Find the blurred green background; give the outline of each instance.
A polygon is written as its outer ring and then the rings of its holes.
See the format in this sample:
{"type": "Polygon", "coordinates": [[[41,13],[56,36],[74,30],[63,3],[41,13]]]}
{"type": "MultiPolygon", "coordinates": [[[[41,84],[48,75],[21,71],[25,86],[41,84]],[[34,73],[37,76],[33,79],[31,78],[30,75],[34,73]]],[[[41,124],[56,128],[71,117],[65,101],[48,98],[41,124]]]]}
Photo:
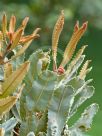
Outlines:
{"type": "Polygon", "coordinates": [[[37,27],[41,27],[42,31],[40,32],[41,38],[33,42],[29,49],[26,53],[26,57],[28,57],[30,53],[36,50],[36,49],[51,46],[51,37],[54,25],[58,17],[61,10],[64,9],[65,17],[65,22],[64,29],[61,35],[60,39],[59,48],[62,50],[64,50],[67,43],[73,31],[73,28],[76,21],[79,20],[81,25],[83,22],[88,20],[89,23],[87,31],[84,36],[78,44],[78,48],[77,49],[81,47],[83,45],[87,44],[89,45],[86,51],[86,59],[92,59],[92,63],[90,64],[94,67],[93,68],[92,72],[88,75],[88,78],[92,78],[94,79],[93,83],[96,89],[96,91],[93,97],[82,105],[79,110],[75,117],[71,120],[70,124],[75,121],[83,110],[85,106],[87,106],[93,102],[97,102],[99,104],[100,108],[98,114],[95,116],[94,121],[92,127],[88,133],[91,136],[102,136],[102,89],[101,91],[102,85],[102,0],[0,0],[0,21],[2,17],[2,12],[6,12],[9,19],[11,14],[12,14],[16,15],[18,23],[19,26],[22,20],[25,16],[29,16],[30,18],[26,31],[26,33],[30,33],[37,27]]]}

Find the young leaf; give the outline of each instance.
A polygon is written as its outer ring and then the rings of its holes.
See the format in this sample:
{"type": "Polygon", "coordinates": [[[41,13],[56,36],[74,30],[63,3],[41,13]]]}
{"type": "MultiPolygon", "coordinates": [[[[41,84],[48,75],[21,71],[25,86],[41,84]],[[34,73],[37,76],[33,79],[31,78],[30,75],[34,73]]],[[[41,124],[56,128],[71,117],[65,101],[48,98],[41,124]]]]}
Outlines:
{"type": "Polygon", "coordinates": [[[63,28],[64,22],[64,13],[62,9],[61,14],[58,19],[55,25],[52,36],[52,53],[53,59],[54,63],[53,61],[54,64],[53,65],[54,71],[57,70],[56,58],[57,54],[57,49],[59,37],[63,28]]]}
{"type": "Polygon", "coordinates": [[[4,14],[2,20],[2,28],[3,34],[5,37],[7,30],[7,17],[5,13],[4,14]]]}
{"type": "Polygon", "coordinates": [[[3,98],[9,95],[16,90],[19,84],[21,83],[27,72],[29,67],[29,62],[28,61],[23,64],[15,71],[6,79],[5,80],[2,84],[2,94],[0,94],[0,98],[3,98]]]}
{"type": "Polygon", "coordinates": [[[18,96],[11,96],[4,98],[0,99],[0,118],[2,118],[4,114],[10,110],[16,102],[18,98],[18,96]]]}
{"type": "Polygon", "coordinates": [[[0,136],[4,136],[5,132],[4,128],[0,128],[0,136]]]}
{"type": "Polygon", "coordinates": [[[9,32],[13,34],[15,30],[16,18],[13,14],[10,19],[9,28],[9,32]]]}
{"type": "Polygon", "coordinates": [[[9,63],[4,64],[4,79],[8,78],[12,73],[13,72],[13,68],[12,64],[8,62],[9,63]]]}
{"type": "Polygon", "coordinates": [[[11,46],[11,50],[15,48],[18,44],[22,34],[23,28],[22,28],[18,30],[13,37],[13,41],[11,46]]]}
{"type": "Polygon", "coordinates": [[[15,95],[17,96],[11,96],[4,98],[0,99],[0,117],[1,119],[3,115],[11,109],[16,102],[18,98],[19,98],[24,87],[24,84],[23,84],[18,91],[19,92],[15,95]]]}
{"type": "Polygon", "coordinates": [[[75,57],[68,66],[68,68],[66,72],[68,74],[69,74],[78,61],[81,57],[84,51],[87,46],[88,45],[86,45],[82,47],[78,52],[75,57]]]}
{"type": "Polygon", "coordinates": [[[31,40],[24,44],[20,49],[21,50],[18,50],[16,54],[13,56],[12,55],[11,61],[15,59],[24,53],[25,53],[26,49],[30,46],[32,39],[31,40]]]}
{"type": "Polygon", "coordinates": [[[68,44],[65,50],[62,62],[61,63],[60,67],[64,67],[70,60],[71,59],[74,52],[76,48],[76,46],[78,42],[85,32],[87,27],[87,22],[83,23],[83,24],[76,32],[75,30],[71,38],[71,39],[68,44]]]}
{"type": "Polygon", "coordinates": [[[91,61],[92,60],[87,60],[83,66],[79,74],[79,78],[81,79],[85,79],[87,72],[88,68],[87,70],[89,64],[91,61]]]}

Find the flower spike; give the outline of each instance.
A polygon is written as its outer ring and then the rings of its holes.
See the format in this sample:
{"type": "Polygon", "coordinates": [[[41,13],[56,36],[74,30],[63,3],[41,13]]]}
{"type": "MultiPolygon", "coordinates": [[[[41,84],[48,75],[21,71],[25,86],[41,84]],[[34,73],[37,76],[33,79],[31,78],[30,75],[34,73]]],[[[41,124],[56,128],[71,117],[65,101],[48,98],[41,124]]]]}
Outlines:
{"type": "Polygon", "coordinates": [[[63,28],[64,22],[64,12],[62,9],[61,14],[58,19],[55,25],[52,36],[52,50],[53,64],[53,70],[56,71],[57,69],[56,59],[57,53],[57,49],[59,38],[60,35],[63,28]]]}
{"type": "Polygon", "coordinates": [[[65,50],[62,62],[61,63],[60,67],[63,67],[69,62],[73,55],[76,48],[76,46],[78,42],[85,32],[87,27],[87,23],[89,22],[84,22],[86,23],[82,23],[84,24],[79,28],[78,24],[75,25],[74,31],[70,41],[69,42],[65,50]]]}

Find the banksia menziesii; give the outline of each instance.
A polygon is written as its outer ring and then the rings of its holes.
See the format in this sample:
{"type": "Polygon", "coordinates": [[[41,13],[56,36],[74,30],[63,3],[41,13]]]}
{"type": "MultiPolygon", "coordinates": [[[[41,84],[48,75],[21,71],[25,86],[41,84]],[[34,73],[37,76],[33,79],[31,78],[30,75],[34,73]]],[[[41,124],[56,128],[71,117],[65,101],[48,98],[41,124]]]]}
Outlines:
{"type": "MultiPolygon", "coordinates": [[[[23,54],[28,45],[24,43],[29,43],[34,37],[30,35],[24,38],[23,33],[24,35],[24,29],[28,20],[28,17],[24,20],[21,27],[15,33],[14,28],[10,27],[8,33],[6,29],[7,23],[5,14],[3,20],[5,25],[3,27],[3,32],[4,38],[7,37],[12,43],[8,49],[8,50],[13,49],[19,45],[15,46],[15,44],[25,44],[25,46],[22,46],[20,51],[18,47],[16,51],[16,55],[11,58],[4,66],[4,83],[0,85],[0,90],[6,87],[10,88],[8,92],[11,90],[12,94],[13,94],[15,88],[17,88],[19,81],[21,84],[22,78],[24,84],[20,86],[20,90],[24,89],[23,90],[20,98],[19,91],[17,95],[11,97],[19,96],[20,100],[16,102],[16,105],[12,108],[11,112],[12,118],[3,123],[2,128],[1,126],[0,132],[5,132],[5,135],[11,134],[23,136],[84,136],[84,134],[91,126],[92,121],[94,116],[98,110],[98,105],[95,103],[86,108],[84,112],[79,119],[74,125],[69,125],[69,119],[71,119],[77,111],[78,107],[84,102],[88,99],[93,96],[94,92],[94,87],[89,85],[92,79],[86,80],[86,75],[91,71],[92,67],[88,68],[90,60],[86,60],[79,73],[79,69],[84,60],[85,56],[83,53],[87,45],[83,46],[74,57],[75,50],[78,42],[85,32],[87,27],[87,22],[83,23],[83,25],[79,28],[79,22],[76,23],[71,39],[66,47],[62,60],[59,66],[57,66],[57,57],[58,45],[59,37],[63,28],[64,24],[64,11],[61,11],[61,14],[58,19],[55,25],[52,36],[52,53],[53,63],[52,70],[48,69],[51,61],[50,56],[50,51],[47,52],[40,50],[37,51],[32,54],[31,55],[27,62],[24,62],[24,58],[22,61],[22,57],[18,57],[23,54]],[[12,123],[11,128],[5,129],[9,123],[12,123]],[[19,67],[18,69],[19,63],[25,63],[19,67]],[[11,76],[15,82],[10,80],[11,76]],[[15,36],[14,36],[9,33],[13,32],[15,36]],[[13,82],[13,86],[9,87],[13,82]],[[9,80],[10,84],[6,81],[9,80]],[[13,73],[13,69],[17,69],[14,71],[13,73]],[[3,84],[7,82],[7,85],[3,84]],[[26,70],[24,69],[27,65],[26,70]],[[16,41],[16,37],[18,37],[16,41]],[[67,64],[67,68],[65,67],[67,64]],[[24,79],[25,73],[26,75],[24,79]],[[17,67],[14,66],[17,65],[17,67]]],[[[16,21],[14,16],[11,17],[10,25],[15,26],[16,21]]],[[[4,93],[2,97],[2,102],[5,98],[8,93],[4,93]]],[[[34,33],[37,37],[38,28],[34,33]]],[[[3,115],[7,112],[4,112],[3,115]]],[[[1,93],[5,91],[1,91],[1,93]]]]}

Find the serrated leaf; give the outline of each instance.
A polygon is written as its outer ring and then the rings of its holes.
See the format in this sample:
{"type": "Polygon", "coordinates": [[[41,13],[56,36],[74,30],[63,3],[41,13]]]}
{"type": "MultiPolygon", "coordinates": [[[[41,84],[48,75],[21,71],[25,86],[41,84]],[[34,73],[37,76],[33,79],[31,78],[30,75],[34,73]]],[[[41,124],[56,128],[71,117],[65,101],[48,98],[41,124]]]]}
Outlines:
{"type": "Polygon", "coordinates": [[[46,107],[50,100],[53,94],[55,86],[55,83],[57,79],[55,73],[50,71],[45,71],[38,77],[39,78],[34,81],[33,82],[31,90],[29,90],[27,89],[29,88],[24,88],[26,89],[30,92],[28,93],[31,95],[26,96],[26,102],[28,103],[26,103],[29,110],[33,110],[32,109],[36,111],[43,111],[47,108],[46,107]],[[49,79],[53,78],[52,79],[52,80],[49,79]]]}
{"type": "Polygon", "coordinates": [[[22,136],[26,136],[30,131],[35,132],[35,127],[34,126],[36,125],[36,121],[37,121],[35,116],[32,112],[28,112],[30,113],[27,113],[27,116],[25,122],[24,119],[21,123],[20,130],[20,135],[22,136]]]}
{"type": "Polygon", "coordinates": [[[52,36],[52,50],[53,64],[53,70],[56,71],[57,69],[56,59],[57,53],[57,49],[59,38],[60,35],[62,30],[63,30],[64,20],[64,11],[62,10],[60,15],[55,25],[52,36]]]}
{"type": "Polygon", "coordinates": [[[85,56],[83,54],[74,66],[70,73],[68,73],[68,75],[66,70],[66,75],[63,81],[63,84],[67,84],[68,82],[68,85],[70,80],[71,80],[75,77],[77,76],[75,75],[78,70],[78,69],[81,65],[84,60],[85,56]]]}
{"type": "Polygon", "coordinates": [[[10,110],[16,102],[18,98],[18,96],[11,96],[9,97],[0,99],[0,118],[2,118],[4,114],[10,110]]]}
{"type": "Polygon", "coordinates": [[[4,65],[4,78],[6,79],[7,78],[12,74],[13,70],[12,64],[9,62],[5,64],[4,65]]]}
{"type": "Polygon", "coordinates": [[[78,30],[73,32],[75,33],[73,33],[71,38],[69,42],[70,43],[68,43],[63,56],[63,59],[60,66],[63,67],[69,62],[72,57],[73,53],[74,54],[76,47],[76,46],[78,42],[85,32],[87,27],[87,22],[83,23],[83,24],[80,28],[76,29],[78,30]]]}
{"type": "Polygon", "coordinates": [[[16,126],[17,122],[18,122],[16,118],[13,117],[11,118],[2,124],[0,124],[0,128],[1,127],[5,129],[5,133],[8,134],[6,133],[11,132],[12,129],[16,126]]]}
{"type": "Polygon", "coordinates": [[[20,50],[21,50],[22,46],[17,46],[13,51],[14,55],[11,57],[10,61],[12,62],[13,68],[15,70],[22,64],[24,63],[25,55],[25,53],[24,53],[20,55],[21,56],[17,55],[20,50]],[[13,57],[15,58],[13,59],[12,60],[13,57]],[[17,56],[15,57],[13,56],[17,56]]]}
{"type": "Polygon", "coordinates": [[[45,111],[46,107],[50,100],[54,90],[55,85],[57,78],[56,73],[52,72],[53,71],[46,70],[49,63],[49,57],[47,53],[45,51],[45,53],[40,50],[33,54],[32,54],[29,60],[31,63],[30,68],[24,80],[24,81],[26,85],[21,98],[21,115],[23,119],[25,115],[27,110],[34,111],[40,110],[41,111],[45,111]]]}
{"type": "Polygon", "coordinates": [[[18,107],[19,103],[18,102],[17,104],[18,100],[11,110],[16,119],[20,122],[21,122],[21,119],[18,107]]]}
{"type": "Polygon", "coordinates": [[[95,104],[91,104],[89,107],[88,106],[82,114],[81,117],[70,129],[72,131],[76,129],[76,130],[84,132],[85,131],[89,130],[91,126],[93,119],[93,118],[98,110],[99,106],[98,105],[94,103],[95,104]]]}
{"type": "Polygon", "coordinates": [[[13,14],[10,19],[9,27],[9,31],[10,33],[14,33],[16,22],[16,18],[13,14]]]}
{"type": "Polygon", "coordinates": [[[7,17],[5,13],[4,14],[2,18],[2,29],[4,37],[5,37],[7,29],[7,17]]]}
{"type": "Polygon", "coordinates": [[[23,64],[15,71],[6,79],[5,80],[2,85],[2,94],[0,94],[0,98],[3,98],[9,95],[17,89],[17,87],[22,81],[26,74],[29,67],[29,62],[28,61],[23,64]]]}
{"type": "Polygon", "coordinates": [[[70,113],[69,117],[70,115],[70,117],[73,116],[73,115],[77,110],[80,105],[82,105],[82,103],[83,103],[88,99],[93,96],[94,92],[94,87],[92,86],[85,86],[82,90],[76,97],[72,106],[70,113]]]}
{"type": "Polygon", "coordinates": [[[22,28],[18,30],[13,37],[13,41],[11,46],[11,50],[15,48],[18,44],[22,34],[23,30],[23,28],[22,28]]]}
{"type": "Polygon", "coordinates": [[[61,86],[57,89],[56,89],[52,98],[50,104],[48,111],[48,123],[47,136],[60,136],[62,131],[67,119],[68,113],[69,112],[71,103],[73,99],[73,88],[70,86],[65,86],[63,85],[61,86]]]}
{"type": "Polygon", "coordinates": [[[30,131],[34,132],[35,135],[38,135],[39,131],[40,132],[46,131],[47,125],[47,118],[46,113],[39,119],[38,117],[31,112],[27,113],[27,116],[26,121],[22,121],[20,129],[20,135],[24,136],[28,134],[30,131]]]}
{"type": "Polygon", "coordinates": [[[49,112],[45,111],[40,119],[36,122],[35,127],[36,131],[35,129],[35,135],[36,135],[40,132],[46,132],[47,130],[47,125],[48,117],[48,113],[49,112]]]}
{"type": "Polygon", "coordinates": [[[30,41],[24,44],[18,51],[11,59],[12,60],[14,60],[18,57],[24,53],[25,53],[26,49],[30,46],[32,40],[30,40],[30,41]]]}

